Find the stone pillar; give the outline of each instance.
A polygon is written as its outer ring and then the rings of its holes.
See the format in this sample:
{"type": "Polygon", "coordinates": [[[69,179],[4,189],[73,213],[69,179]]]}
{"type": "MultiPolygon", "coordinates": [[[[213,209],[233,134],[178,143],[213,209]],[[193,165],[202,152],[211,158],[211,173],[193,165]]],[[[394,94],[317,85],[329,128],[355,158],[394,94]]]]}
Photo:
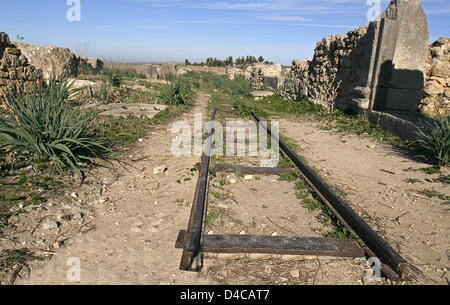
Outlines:
{"type": "Polygon", "coordinates": [[[425,64],[428,52],[428,40],[429,36],[427,23],[427,19],[419,0],[392,0],[387,9],[374,21],[369,24],[368,39],[372,41],[367,50],[363,62],[363,69],[359,82],[359,87],[355,87],[356,98],[352,103],[358,107],[365,109],[402,111],[415,112],[421,100],[421,91],[424,87],[425,79],[425,64]]]}

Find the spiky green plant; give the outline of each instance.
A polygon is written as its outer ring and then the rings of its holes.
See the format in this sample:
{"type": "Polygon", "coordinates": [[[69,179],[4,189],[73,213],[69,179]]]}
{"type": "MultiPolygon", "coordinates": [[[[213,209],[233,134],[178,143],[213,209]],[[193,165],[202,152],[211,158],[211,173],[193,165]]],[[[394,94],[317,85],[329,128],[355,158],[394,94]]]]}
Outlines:
{"type": "Polygon", "coordinates": [[[14,152],[30,156],[37,161],[48,161],[60,173],[69,170],[78,174],[84,174],[83,167],[94,161],[95,152],[104,147],[96,140],[92,124],[93,116],[86,114],[75,108],[70,107],[70,99],[78,89],[71,89],[69,81],[58,81],[52,76],[48,84],[41,84],[36,89],[25,92],[21,90],[15,93],[9,90],[6,94],[8,105],[8,114],[0,119],[0,149],[5,150],[9,153],[14,152]]]}
{"type": "Polygon", "coordinates": [[[422,127],[419,128],[417,133],[418,139],[414,142],[420,150],[424,152],[424,156],[430,161],[439,166],[445,166],[449,164],[450,158],[450,116],[446,116],[438,115],[435,119],[425,122],[422,127]]]}
{"type": "Polygon", "coordinates": [[[174,78],[168,86],[163,88],[158,96],[162,102],[168,105],[174,105],[176,106],[189,104],[191,101],[193,92],[190,80],[189,79],[180,77],[181,78],[174,78]]]}

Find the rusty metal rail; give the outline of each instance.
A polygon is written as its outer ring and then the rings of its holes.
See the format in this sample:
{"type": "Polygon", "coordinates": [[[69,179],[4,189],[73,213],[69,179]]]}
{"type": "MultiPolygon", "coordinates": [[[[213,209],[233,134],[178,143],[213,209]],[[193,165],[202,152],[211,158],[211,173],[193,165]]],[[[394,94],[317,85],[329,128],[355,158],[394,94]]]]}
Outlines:
{"type": "MultiPolygon", "coordinates": [[[[189,222],[187,230],[180,231],[176,243],[176,248],[183,248],[183,252],[180,266],[180,270],[199,271],[201,267],[201,259],[198,254],[205,252],[220,253],[250,253],[283,254],[352,257],[359,257],[363,256],[379,258],[382,264],[382,272],[391,279],[400,279],[408,263],[394,250],[363,220],[353,210],[337,193],[306,164],[300,158],[283,140],[272,134],[271,129],[262,122],[256,114],[252,113],[254,118],[274,140],[278,141],[283,154],[288,157],[303,176],[305,180],[315,192],[325,203],[346,228],[356,236],[355,240],[349,239],[298,237],[262,236],[248,235],[203,235],[202,230],[205,214],[207,198],[210,161],[210,154],[212,150],[212,136],[214,132],[213,126],[211,125],[206,143],[189,222]],[[198,258],[200,263],[193,267],[193,262],[198,258]]],[[[247,171],[253,171],[261,174],[266,171],[261,168],[242,168],[247,171]]],[[[216,107],[214,107],[211,121],[215,121],[216,107]]],[[[268,173],[272,174],[278,170],[268,169],[268,173]]],[[[223,167],[218,170],[227,171],[231,168],[223,167]]]]}

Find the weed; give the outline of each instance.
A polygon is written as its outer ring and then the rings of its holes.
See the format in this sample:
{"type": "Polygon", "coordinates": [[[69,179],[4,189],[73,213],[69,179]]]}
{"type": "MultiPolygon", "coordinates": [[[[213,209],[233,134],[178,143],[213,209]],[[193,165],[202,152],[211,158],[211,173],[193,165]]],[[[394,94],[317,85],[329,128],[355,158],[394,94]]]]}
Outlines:
{"type": "Polygon", "coordinates": [[[234,219],[233,221],[234,223],[239,225],[243,225],[243,221],[240,219],[234,219]]]}
{"type": "Polygon", "coordinates": [[[416,190],[415,192],[419,194],[423,195],[429,198],[438,198],[442,200],[450,200],[450,196],[447,196],[441,193],[434,190],[424,189],[422,190],[416,190]]]}
{"type": "Polygon", "coordinates": [[[284,172],[279,174],[279,181],[284,181],[291,182],[295,181],[300,177],[301,177],[300,173],[297,171],[293,173],[284,172]]]}
{"type": "Polygon", "coordinates": [[[221,197],[220,193],[211,191],[211,193],[216,199],[220,199],[221,197]]]}
{"type": "Polygon", "coordinates": [[[412,178],[408,178],[404,180],[404,182],[409,184],[413,184],[421,182],[423,182],[419,179],[412,178]]]}
{"type": "Polygon", "coordinates": [[[205,218],[205,224],[208,226],[212,225],[216,219],[217,219],[219,215],[218,214],[214,212],[210,212],[210,214],[209,212],[205,218]]]}
{"type": "Polygon", "coordinates": [[[418,139],[414,143],[419,150],[423,152],[425,157],[430,161],[439,166],[445,166],[449,164],[450,160],[450,116],[437,116],[435,119],[425,122],[423,127],[418,129],[418,139]]]}
{"type": "Polygon", "coordinates": [[[37,257],[31,252],[26,249],[21,249],[23,250],[2,250],[0,253],[0,270],[3,270],[12,268],[16,266],[17,265],[24,265],[26,262],[34,260],[41,260],[41,259],[37,257]]]}
{"type": "Polygon", "coordinates": [[[313,211],[318,209],[321,208],[322,204],[318,201],[314,199],[308,198],[304,199],[303,199],[301,203],[303,207],[304,207],[309,211],[313,211]]]}
{"type": "Polygon", "coordinates": [[[92,125],[93,116],[81,112],[68,106],[69,99],[75,90],[70,89],[70,84],[66,81],[57,81],[53,76],[47,85],[41,84],[39,88],[29,92],[20,91],[17,95],[9,91],[7,97],[9,108],[11,115],[6,117],[0,117],[0,148],[5,149],[9,152],[16,152],[30,156],[36,160],[47,161],[61,173],[67,169],[80,174],[84,172],[82,168],[94,161],[95,152],[103,149],[102,143],[95,139],[94,132],[92,125]]]}
{"type": "Polygon", "coordinates": [[[163,88],[158,96],[164,104],[169,105],[185,105],[189,104],[192,100],[192,93],[193,95],[192,85],[189,79],[185,78],[175,78],[167,87],[163,88]]]}
{"type": "Polygon", "coordinates": [[[450,184],[450,175],[442,175],[438,178],[436,178],[432,180],[434,182],[438,182],[444,184],[450,184]]]}

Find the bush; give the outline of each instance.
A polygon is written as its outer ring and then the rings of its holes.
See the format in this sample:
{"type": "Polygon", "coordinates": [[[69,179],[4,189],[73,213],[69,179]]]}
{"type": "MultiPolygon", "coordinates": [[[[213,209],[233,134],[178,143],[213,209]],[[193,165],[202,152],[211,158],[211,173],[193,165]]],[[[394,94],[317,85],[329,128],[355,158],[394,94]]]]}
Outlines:
{"type": "Polygon", "coordinates": [[[230,82],[230,89],[232,94],[235,95],[250,96],[253,89],[253,86],[251,81],[247,79],[243,76],[236,76],[234,80],[230,82]]]}
{"type": "Polygon", "coordinates": [[[14,152],[30,156],[37,161],[50,161],[51,165],[60,173],[67,170],[80,174],[84,174],[82,167],[93,162],[94,151],[103,148],[99,141],[93,140],[94,134],[91,124],[93,117],[69,106],[70,98],[76,90],[69,89],[70,85],[67,81],[57,81],[53,76],[47,85],[42,84],[36,89],[25,93],[22,89],[15,95],[9,90],[6,94],[9,115],[0,118],[0,149],[5,150],[9,153],[14,152]]]}
{"type": "Polygon", "coordinates": [[[174,78],[168,86],[163,88],[158,96],[162,102],[168,105],[174,105],[176,106],[189,104],[191,101],[193,92],[190,80],[186,78],[181,77],[179,78],[174,78]]]}
{"type": "Polygon", "coordinates": [[[418,149],[424,152],[424,156],[430,161],[439,166],[445,166],[449,164],[450,154],[450,116],[439,116],[434,119],[425,123],[422,127],[418,129],[418,139],[414,142],[418,149]]]}

